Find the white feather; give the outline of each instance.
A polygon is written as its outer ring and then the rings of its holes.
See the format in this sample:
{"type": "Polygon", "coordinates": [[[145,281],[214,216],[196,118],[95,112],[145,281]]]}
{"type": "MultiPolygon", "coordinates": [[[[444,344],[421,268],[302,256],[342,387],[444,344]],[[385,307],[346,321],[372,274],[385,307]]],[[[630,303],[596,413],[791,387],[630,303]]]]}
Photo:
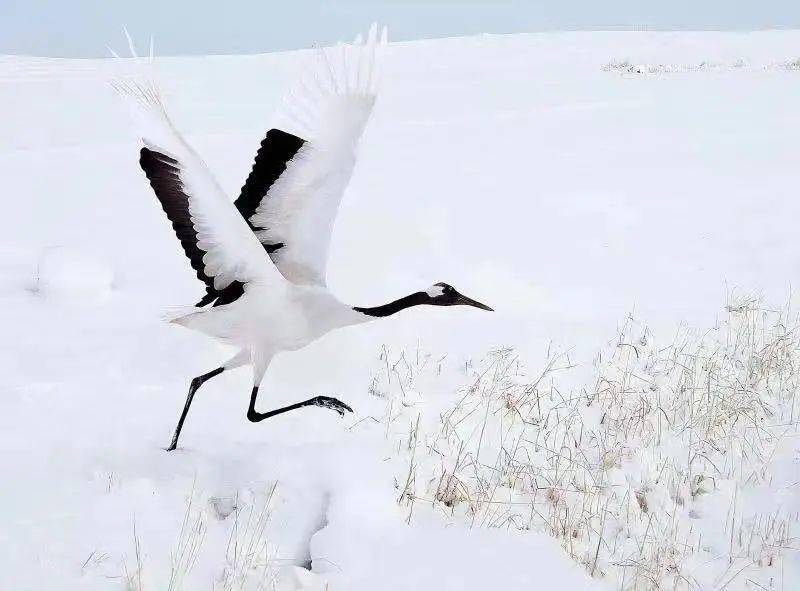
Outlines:
{"type": "MultiPolygon", "coordinates": [[[[150,149],[162,153],[178,162],[180,180],[188,197],[190,216],[198,236],[198,244],[206,253],[203,258],[204,272],[213,279],[215,288],[222,289],[235,280],[268,284],[283,280],[264,250],[238,211],[223,191],[203,161],[185,141],[170,121],[154,80],[151,64],[134,58],[132,72],[120,70],[111,84],[125,100],[131,111],[137,131],[144,145],[150,149]]],[[[135,56],[132,42],[126,32],[132,52],[135,56]]]]}
{"type": "Polygon", "coordinates": [[[435,298],[440,296],[444,294],[444,289],[441,285],[435,284],[426,290],[427,295],[431,297],[431,298],[435,298]]]}
{"type": "Polygon", "coordinates": [[[306,142],[271,188],[250,220],[253,225],[267,229],[259,233],[259,238],[266,243],[284,243],[284,247],[273,254],[273,259],[283,275],[293,283],[325,285],[328,253],[335,217],[344,191],[350,180],[355,165],[358,143],[369,120],[377,94],[378,72],[387,37],[385,27],[379,42],[376,25],[371,26],[365,41],[359,36],[354,44],[318,50],[314,64],[287,96],[279,116],[283,130],[301,137],[306,142]]]}

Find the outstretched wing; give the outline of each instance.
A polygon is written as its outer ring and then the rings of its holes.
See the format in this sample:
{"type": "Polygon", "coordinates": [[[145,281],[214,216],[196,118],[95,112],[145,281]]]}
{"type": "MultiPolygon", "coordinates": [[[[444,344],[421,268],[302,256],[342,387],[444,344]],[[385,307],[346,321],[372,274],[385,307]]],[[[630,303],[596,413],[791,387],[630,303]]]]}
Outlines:
{"type": "Polygon", "coordinates": [[[368,121],[376,98],[378,65],[386,38],[385,28],[378,40],[377,26],[373,24],[365,42],[358,38],[353,44],[318,50],[314,66],[287,97],[281,115],[286,124],[268,131],[257,153],[254,165],[235,204],[285,278],[295,283],[325,285],[328,251],[335,217],[343,194],[355,166],[357,146],[368,121]]]}
{"type": "Polygon", "coordinates": [[[144,146],[140,152],[140,163],[179,240],[198,278],[205,284],[206,294],[196,306],[203,306],[213,302],[214,306],[229,303],[240,297],[250,282],[268,283],[283,280],[250,229],[221,189],[203,161],[184,140],[171,123],[154,83],[149,78],[145,81],[120,79],[114,82],[114,86],[130,105],[144,146]]]}
{"type": "MultiPolygon", "coordinates": [[[[271,129],[267,133],[256,155],[253,167],[235,203],[236,207],[254,232],[260,232],[266,228],[253,226],[251,220],[268,191],[279,177],[284,173],[288,164],[306,142],[302,139],[289,133],[276,129],[271,129]]],[[[286,245],[282,242],[272,243],[262,239],[263,246],[270,254],[286,245]]]]}

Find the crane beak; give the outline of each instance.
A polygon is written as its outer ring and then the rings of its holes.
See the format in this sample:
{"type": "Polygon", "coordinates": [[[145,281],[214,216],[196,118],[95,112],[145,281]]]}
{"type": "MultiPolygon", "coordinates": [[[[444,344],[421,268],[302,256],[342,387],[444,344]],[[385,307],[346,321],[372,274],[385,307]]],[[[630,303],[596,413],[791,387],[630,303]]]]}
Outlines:
{"type": "Polygon", "coordinates": [[[482,310],[490,311],[494,311],[493,308],[463,295],[459,294],[455,302],[455,305],[466,305],[478,308],[482,310]]]}

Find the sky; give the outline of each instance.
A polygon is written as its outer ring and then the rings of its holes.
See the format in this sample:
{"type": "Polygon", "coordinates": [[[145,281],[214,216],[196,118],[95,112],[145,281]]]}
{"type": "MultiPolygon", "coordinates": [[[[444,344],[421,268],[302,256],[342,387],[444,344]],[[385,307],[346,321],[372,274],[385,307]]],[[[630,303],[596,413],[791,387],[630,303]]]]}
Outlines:
{"type": "Polygon", "coordinates": [[[800,28],[800,2],[796,0],[557,0],[497,0],[493,1],[437,0],[432,1],[374,0],[142,0],[124,2],[117,0],[0,0],[0,53],[65,57],[107,57],[107,45],[118,45],[122,27],[127,27],[136,40],[145,43],[153,34],[159,55],[255,53],[308,47],[348,39],[375,20],[389,25],[393,41],[489,33],[510,33],[548,30],[644,27],[655,29],[733,29],[800,28]]]}

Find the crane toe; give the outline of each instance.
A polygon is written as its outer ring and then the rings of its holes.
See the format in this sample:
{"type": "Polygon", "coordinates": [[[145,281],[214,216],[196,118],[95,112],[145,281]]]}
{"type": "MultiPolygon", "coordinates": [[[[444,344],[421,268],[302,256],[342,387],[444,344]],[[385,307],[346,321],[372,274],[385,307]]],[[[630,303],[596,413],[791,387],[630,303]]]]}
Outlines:
{"type": "Polygon", "coordinates": [[[316,406],[328,408],[337,412],[340,416],[344,416],[345,412],[353,412],[352,408],[348,405],[335,398],[324,396],[317,396],[311,400],[311,403],[316,406]]]}

